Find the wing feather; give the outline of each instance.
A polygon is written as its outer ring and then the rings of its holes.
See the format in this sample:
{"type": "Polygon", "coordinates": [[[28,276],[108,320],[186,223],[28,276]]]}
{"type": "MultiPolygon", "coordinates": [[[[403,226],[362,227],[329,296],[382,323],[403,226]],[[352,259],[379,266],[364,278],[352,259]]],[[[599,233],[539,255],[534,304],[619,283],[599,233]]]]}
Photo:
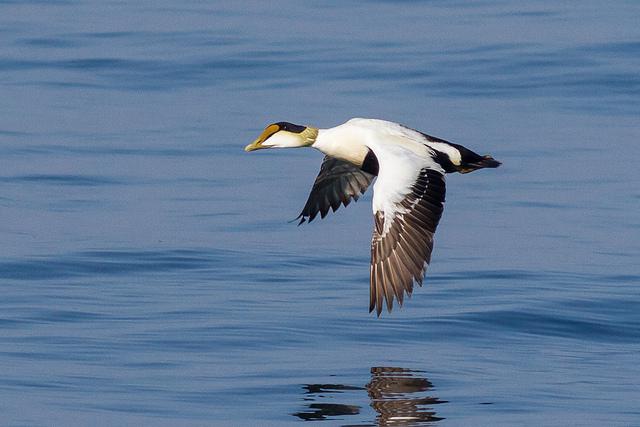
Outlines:
{"type": "Polygon", "coordinates": [[[329,156],[325,156],[318,175],[315,180],[307,201],[301,213],[296,219],[300,219],[299,225],[306,221],[310,222],[319,214],[322,219],[331,211],[335,212],[341,205],[347,206],[352,199],[357,201],[370,185],[375,176],[364,171],[351,163],[329,156]]]}
{"type": "Polygon", "coordinates": [[[400,202],[396,203],[391,211],[376,211],[374,215],[374,226],[371,255],[370,311],[376,310],[379,316],[385,301],[388,312],[392,310],[394,297],[402,306],[404,293],[411,296],[414,281],[421,286],[426,267],[430,261],[433,247],[433,237],[438,223],[442,214],[446,191],[443,171],[427,166],[416,172],[415,180],[400,202]]]}

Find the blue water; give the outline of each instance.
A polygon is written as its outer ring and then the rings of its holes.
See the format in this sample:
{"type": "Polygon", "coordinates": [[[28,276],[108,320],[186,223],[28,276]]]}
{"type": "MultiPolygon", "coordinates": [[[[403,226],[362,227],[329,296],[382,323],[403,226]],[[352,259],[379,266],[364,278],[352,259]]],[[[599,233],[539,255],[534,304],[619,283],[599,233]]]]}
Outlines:
{"type": "Polygon", "coordinates": [[[247,2],[163,1],[0,1],[0,425],[13,426],[89,425],[210,426],[294,425],[313,420],[319,425],[488,426],[640,425],[640,80],[640,4],[635,1],[409,1],[247,2]],[[427,279],[403,308],[377,318],[367,313],[371,194],[326,219],[298,227],[290,222],[301,210],[322,158],[312,150],[277,150],[246,154],[242,149],[268,123],[282,120],[328,128],[353,117],[376,117],[397,121],[498,158],[503,167],[448,178],[447,203],[427,279]]]}

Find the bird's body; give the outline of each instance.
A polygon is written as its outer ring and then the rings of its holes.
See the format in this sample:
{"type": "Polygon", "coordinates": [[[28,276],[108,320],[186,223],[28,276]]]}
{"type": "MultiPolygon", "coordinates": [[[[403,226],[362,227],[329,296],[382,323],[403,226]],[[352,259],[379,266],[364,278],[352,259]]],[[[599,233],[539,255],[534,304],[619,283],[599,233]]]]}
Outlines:
{"type": "Polygon", "coordinates": [[[466,173],[485,167],[495,168],[501,164],[489,156],[481,156],[463,147],[389,121],[357,118],[330,129],[320,129],[283,122],[269,125],[258,139],[246,147],[247,151],[266,148],[314,147],[326,155],[314,184],[311,193],[299,217],[301,223],[312,220],[319,214],[323,218],[331,208],[334,212],[342,204],[346,207],[352,199],[357,200],[376,177],[372,205],[374,216],[374,228],[371,249],[370,288],[370,312],[375,308],[379,316],[384,301],[391,312],[394,296],[401,305],[405,294],[411,295],[414,282],[421,284],[426,268],[430,261],[434,234],[442,212],[445,198],[445,173],[454,172],[466,173]]]}

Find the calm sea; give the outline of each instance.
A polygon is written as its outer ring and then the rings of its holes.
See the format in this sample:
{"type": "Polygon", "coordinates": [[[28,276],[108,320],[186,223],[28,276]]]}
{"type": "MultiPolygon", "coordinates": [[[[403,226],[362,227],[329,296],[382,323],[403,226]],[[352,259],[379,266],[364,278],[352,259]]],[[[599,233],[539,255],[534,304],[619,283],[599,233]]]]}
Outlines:
{"type": "Polygon", "coordinates": [[[569,426],[639,426],[640,417],[640,3],[636,1],[325,1],[189,1],[0,0],[0,426],[282,426],[314,421],[320,426],[569,426]],[[401,309],[377,318],[367,313],[372,194],[324,219],[299,227],[289,221],[301,211],[323,156],[313,150],[277,150],[247,154],[242,149],[269,123],[281,120],[331,128],[355,116],[394,120],[498,158],[503,167],[448,178],[447,204],[426,282],[401,309]]]}

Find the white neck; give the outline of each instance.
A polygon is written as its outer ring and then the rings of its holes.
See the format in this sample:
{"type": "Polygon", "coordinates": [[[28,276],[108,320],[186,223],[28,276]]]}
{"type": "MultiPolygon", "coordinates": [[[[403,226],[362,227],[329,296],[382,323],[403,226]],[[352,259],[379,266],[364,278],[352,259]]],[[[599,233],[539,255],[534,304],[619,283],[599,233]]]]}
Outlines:
{"type": "Polygon", "coordinates": [[[359,167],[361,166],[368,152],[368,147],[365,145],[362,133],[349,127],[343,126],[339,126],[329,129],[319,129],[317,139],[311,146],[317,149],[327,155],[343,160],[347,161],[359,167]]]}

